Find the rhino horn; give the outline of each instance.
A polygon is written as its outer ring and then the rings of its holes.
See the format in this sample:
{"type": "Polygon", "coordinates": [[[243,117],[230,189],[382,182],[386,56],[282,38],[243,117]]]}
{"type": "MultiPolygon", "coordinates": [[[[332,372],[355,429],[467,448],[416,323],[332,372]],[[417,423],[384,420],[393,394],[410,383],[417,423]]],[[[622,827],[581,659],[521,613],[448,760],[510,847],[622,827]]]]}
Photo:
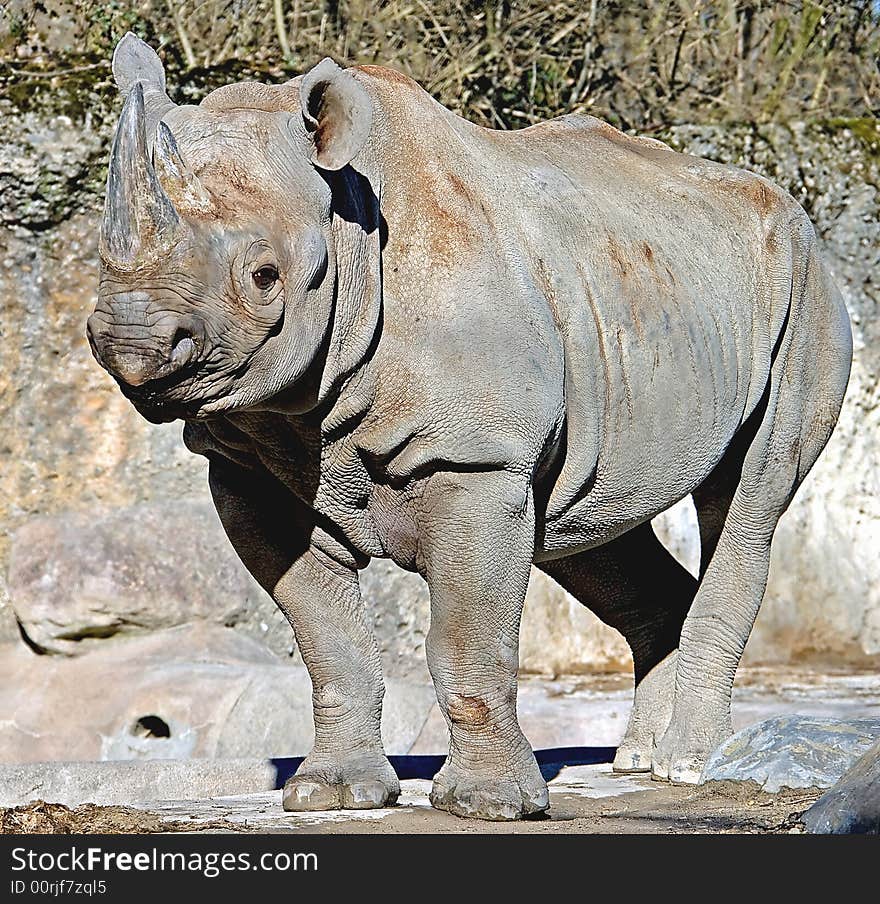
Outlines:
{"type": "Polygon", "coordinates": [[[126,99],[114,138],[109,167],[104,215],[101,232],[101,254],[105,262],[119,269],[135,269],[153,260],[167,246],[179,223],[179,218],[171,200],[162,188],[148,153],[143,86],[138,82],[133,86],[126,99]]]}
{"type": "Polygon", "coordinates": [[[171,130],[166,123],[160,121],[158,125],[153,158],[154,166],[161,185],[172,201],[177,210],[189,212],[196,215],[206,213],[212,208],[212,199],[196,175],[184,160],[171,130]]]}

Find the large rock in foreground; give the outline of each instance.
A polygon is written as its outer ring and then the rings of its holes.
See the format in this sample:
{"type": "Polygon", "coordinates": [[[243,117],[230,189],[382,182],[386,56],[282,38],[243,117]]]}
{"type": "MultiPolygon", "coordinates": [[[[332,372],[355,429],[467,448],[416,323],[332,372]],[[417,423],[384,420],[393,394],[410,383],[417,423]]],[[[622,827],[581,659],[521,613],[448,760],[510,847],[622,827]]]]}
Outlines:
{"type": "MultiPolygon", "coordinates": [[[[282,757],[307,755],[313,744],[311,683],[304,667],[282,662],[262,645],[233,630],[207,625],[193,625],[117,640],[78,658],[37,656],[23,645],[6,644],[0,651],[0,762],[43,762],[63,760],[93,760],[282,757]]],[[[383,736],[388,753],[406,753],[412,747],[435,701],[431,685],[388,680],[383,715],[383,736]]]]}
{"type": "Polygon", "coordinates": [[[701,782],[718,780],[753,781],[769,792],[776,792],[783,788],[828,788],[835,784],[852,765],[880,736],[880,719],[869,719],[848,721],[795,715],[772,718],[746,728],[735,734],[717,749],[708,760],[702,774],[701,782]]]}
{"type": "Polygon", "coordinates": [[[818,799],[803,815],[803,821],[809,832],[816,834],[880,834],[880,740],[862,755],[837,784],[818,799]]]}

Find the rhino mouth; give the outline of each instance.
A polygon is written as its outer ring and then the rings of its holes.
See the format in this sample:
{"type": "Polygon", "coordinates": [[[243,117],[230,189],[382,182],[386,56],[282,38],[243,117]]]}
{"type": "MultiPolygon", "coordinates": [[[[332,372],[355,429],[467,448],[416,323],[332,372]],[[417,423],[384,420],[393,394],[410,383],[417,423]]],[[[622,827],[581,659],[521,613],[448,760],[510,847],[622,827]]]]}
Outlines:
{"type": "Polygon", "coordinates": [[[211,355],[209,346],[197,346],[188,362],[178,370],[137,385],[131,385],[113,375],[122,393],[145,419],[155,424],[166,423],[178,420],[200,420],[214,417],[249,406],[261,400],[260,394],[239,383],[250,367],[255,356],[268,346],[281,332],[284,319],[283,314],[249,354],[234,364],[211,355]]]}
{"type": "Polygon", "coordinates": [[[123,394],[146,420],[155,424],[167,423],[177,420],[197,420],[216,415],[236,406],[231,402],[229,392],[219,386],[216,391],[209,393],[201,391],[195,379],[198,375],[197,367],[191,366],[184,372],[178,372],[135,387],[117,381],[123,394]]]}
{"type": "Polygon", "coordinates": [[[192,418],[194,414],[191,404],[175,402],[161,399],[134,397],[126,393],[131,402],[140,415],[150,422],[156,424],[167,423],[179,419],[192,418]]]}
{"type": "Polygon", "coordinates": [[[194,368],[189,368],[149,381],[139,386],[131,386],[120,380],[116,380],[122,393],[134,406],[139,413],[152,423],[166,423],[180,418],[193,417],[202,403],[201,399],[186,400],[174,397],[181,394],[181,390],[192,378],[194,368]]]}

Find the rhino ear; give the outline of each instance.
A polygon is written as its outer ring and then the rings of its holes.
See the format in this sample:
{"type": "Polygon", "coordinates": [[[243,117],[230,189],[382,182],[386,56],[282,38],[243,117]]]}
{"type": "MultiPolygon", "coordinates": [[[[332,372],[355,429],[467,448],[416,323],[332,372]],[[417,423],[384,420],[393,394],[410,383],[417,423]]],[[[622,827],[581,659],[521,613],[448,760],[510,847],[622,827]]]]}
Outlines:
{"type": "Polygon", "coordinates": [[[343,70],[330,59],[326,58],[302,77],[300,85],[300,100],[304,125],[312,146],[311,160],[318,167],[328,170],[337,170],[347,165],[361,149],[368,136],[372,122],[372,102],[366,91],[350,72],[343,70]]]}
{"type": "Polygon", "coordinates": [[[152,89],[164,94],[166,85],[164,67],[157,53],[147,44],[130,31],[117,43],[112,60],[112,71],[117,85],[123,95],[127,96],[134,84],[140,80],[146,89],[152,89]]]}
{"type": "Polygon", "coordinates": [[[157,53],[147,44],[129,31],[118,43],[113,54],[112,69],[115,80],[123,98],[127,98],[136,84],[140,83],[143,90],[146,130],[148,149],[153,147],[157,125],[161,117],[176,106],[167,95],[164,67],[157,53]]]}

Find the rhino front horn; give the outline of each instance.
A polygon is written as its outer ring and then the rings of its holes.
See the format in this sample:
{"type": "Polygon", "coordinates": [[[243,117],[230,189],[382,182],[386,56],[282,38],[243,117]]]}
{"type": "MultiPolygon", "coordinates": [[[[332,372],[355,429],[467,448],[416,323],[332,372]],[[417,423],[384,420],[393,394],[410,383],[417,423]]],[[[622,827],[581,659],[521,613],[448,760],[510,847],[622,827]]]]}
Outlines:
{"type": "Polygon", "coordinates": [[[172,202],[161,186],[149,155],[147,138],[143,88],[139,81],[133,87],[126,98],[113,142],[108,174],[107,191],[101,234],[100,252],[105,263],[118,269],[137,269],[156,259],[167,247],[179,223],[179,218],[172,202]]]}

